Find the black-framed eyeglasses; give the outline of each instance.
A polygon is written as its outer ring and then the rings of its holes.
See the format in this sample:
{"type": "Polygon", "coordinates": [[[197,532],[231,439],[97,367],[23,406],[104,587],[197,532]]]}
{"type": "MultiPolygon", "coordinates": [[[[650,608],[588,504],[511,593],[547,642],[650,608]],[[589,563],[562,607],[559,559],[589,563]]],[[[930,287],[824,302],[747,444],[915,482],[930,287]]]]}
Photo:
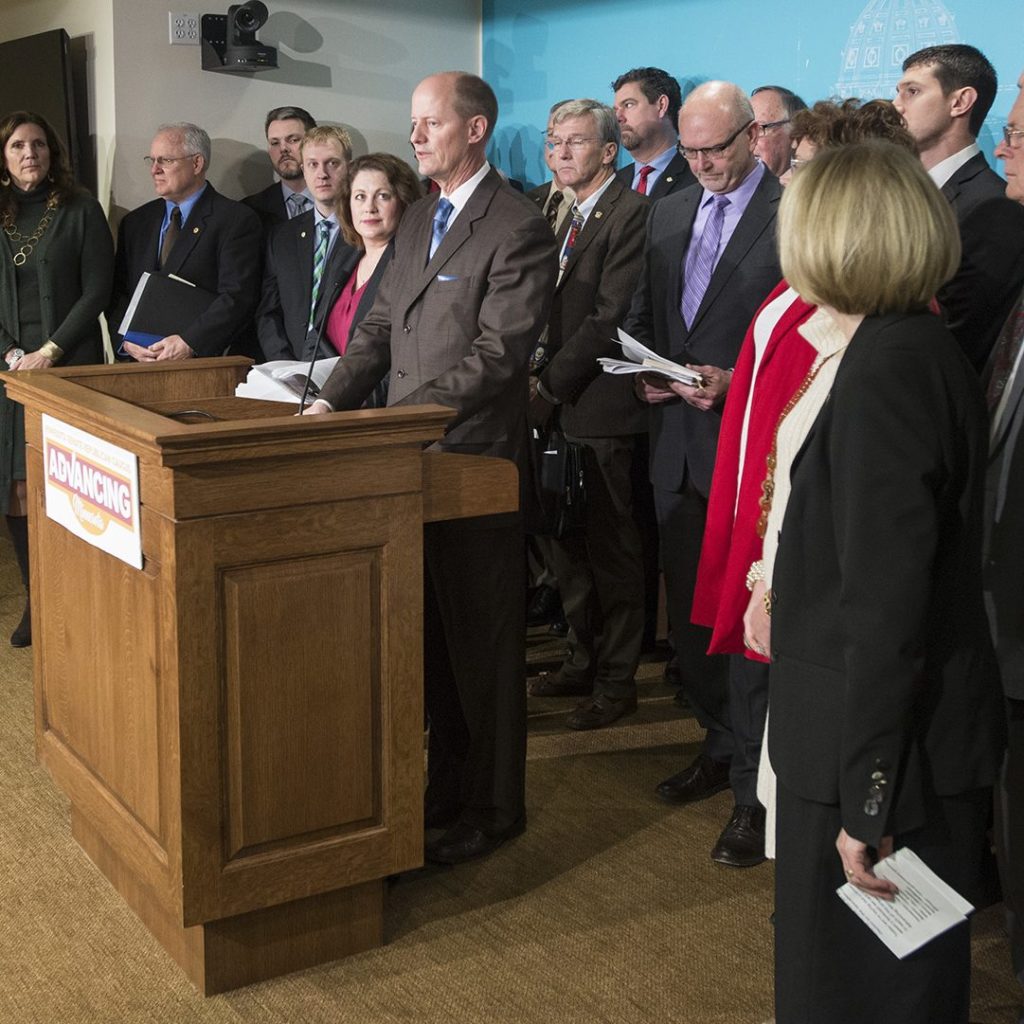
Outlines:
{"type": "Polygon", "coordinates": [[[722,143],[714,146],[697,148],[692,148],[680,145],[680,151],[686,160],[692,160],[700,156],[714,158],[722,156],[734,142],[754,121],[749,121],[742,125],[726,140],[722,143]]]}
{"type": "Polygon", "coordinates": [[[1014,149],[1019,148],[1022,144],[1020,140],[1024,137],[1024,130],[1020,129],[1014,129],[1007,125],[1003,127],[1003,137],[1005,144],[1009,147],[1014,149]]]}
{"type": "Polygon", "coordinates": [[[779,128],[790,123],[790,118],[764,123],[758,122],[758,132],[759,136],[763,137],[770,134],[779,128]]]}

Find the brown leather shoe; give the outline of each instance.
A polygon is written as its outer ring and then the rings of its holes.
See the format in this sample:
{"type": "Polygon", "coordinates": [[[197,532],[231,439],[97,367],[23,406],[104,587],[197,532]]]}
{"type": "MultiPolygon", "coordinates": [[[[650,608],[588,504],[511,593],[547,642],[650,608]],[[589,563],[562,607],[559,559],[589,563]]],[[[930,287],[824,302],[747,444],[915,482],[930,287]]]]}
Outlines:
{"type": "Polygon", "coordinates": [[[721,864],[732,867],[752,867],[765,861],[765,826],[766,812],[762,806],[736,805],[728,823],[721,833],[717,842],[711,853],[711,859],[721,864]]]}
{"type": "Polygon", "coordinates": [[[656,788],[657,795],[666,802],[677,804],[687,803],[703,799],[729,787],[729,764],[714,760],[702,752],[687,768],[663,781],[656,788]]]}
{"type": "Polygon", "coordinates": [[[616,699],[599,694],[580,703],[566,719],[566,725],[573,730],[592,730],[608,725],[628,714],[635,712],[637,708],[636,696],[616,699]]]}

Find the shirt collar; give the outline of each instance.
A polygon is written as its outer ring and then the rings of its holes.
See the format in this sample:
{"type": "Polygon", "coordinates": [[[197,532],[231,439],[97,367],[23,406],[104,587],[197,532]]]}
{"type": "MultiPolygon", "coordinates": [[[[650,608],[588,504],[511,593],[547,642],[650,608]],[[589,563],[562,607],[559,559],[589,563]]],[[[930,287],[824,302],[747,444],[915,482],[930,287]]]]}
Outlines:
{"type": "Polygon", "coordinates": [[[192,210],[206,189],[205,181],[199,190],[180,202],[176,202],[165,198],[165,223],[169,221],[172,211],[176,206],[181,212],[181,221],[183,225],[187,221],[192,210]]]}
{"type": "Polygon", "coordinates": [[[950,179],[956,171],[981,151],[979,145],[975,142],[940,162],[927,171],[929,175],[939,188],[943,187],[950,179]]]}
{"type": "Polygon", "coordinates": [[[290,198],[297,195],[302,196],[308,200],[311,205],[313,204],[313,198],[308,189],[305,187],[297,192],[289,187],[282,181],[279,183],[286,206],[287,206],[290,198]]]}
{"type": "Polygon", "coordinates": [[[448,220],[449,227],[454,219],[468,203],[476,189],[490,171],[491,165],[485,160],[480,169],[471,177],[459,186],[450,194],[446,194],[442,191],[441,195],[449,200],[453,206],[453,210],[448,220]]]}
{"type": "Polygon", "coordinates": [[[612,173],[607,180],[593,193],[584,201],[576,203],[576,208],[583,219],[584,223],[616,176],[612,173]]]}
{"type": "MultiPolygon", "coordinates": [[[[765,168],[761,161],[756,161],[754,167],[743,180],[737,188],[726,194],[730,201],[731,208],[741,216],[764,176],[765,168]]],[[[704,189],[700,204],[702,208],[712,201],[717,194],[704,189]]]]}
{"type": "Polygon", "coordinates": [[[637,161],[638,166],[652,166],[659,175],[665,170],[675,155],[678,151],[678,145],[672,145],[652,159],[644,162],[637,161]]]}

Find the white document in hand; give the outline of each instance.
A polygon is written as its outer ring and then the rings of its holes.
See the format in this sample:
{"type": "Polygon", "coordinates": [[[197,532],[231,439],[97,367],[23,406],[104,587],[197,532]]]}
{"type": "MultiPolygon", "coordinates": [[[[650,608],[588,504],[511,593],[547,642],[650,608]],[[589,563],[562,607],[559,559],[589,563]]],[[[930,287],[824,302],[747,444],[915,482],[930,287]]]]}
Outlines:
{"type": "Polygon", "coordinates": [[[836,890],[839,896],[900,960],[964,920],[974,907],[942,880],[911,849],[903,848],[877,863],[874,868],[876,875],[894,883],[900,890],[892,902],[868,895],[848,882],[836,890]]]}
{"type": "Polygon", "coordinates": [[[669,379],[693,386],[699,385],[703,381],[700,374],[672,361],[663,358],[619,328],[617,332],[618,336],[618,343],[622,348],[627,360],[621,360],[604,357],[597,359],[604,371],[615,374],[632,374],[647,372],[665,377],[669,379]]]}

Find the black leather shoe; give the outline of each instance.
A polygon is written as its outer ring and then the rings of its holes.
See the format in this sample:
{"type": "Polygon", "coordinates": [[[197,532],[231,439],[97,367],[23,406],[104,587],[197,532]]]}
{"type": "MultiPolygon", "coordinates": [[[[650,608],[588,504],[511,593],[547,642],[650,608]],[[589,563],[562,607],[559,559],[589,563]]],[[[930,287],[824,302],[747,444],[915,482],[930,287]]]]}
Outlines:
{"type": "Polygon", "coordinates": [[[736,805],[728,823],[721,833],[717,842],[711,853],[711,859],[721,864],[732,867],[752,867],[765,861],[765,810],[762,806],[736,805]]]}
{"type": "Polygon", "coordinates": [[[562,609],[559,593],[552,587],[542,583],[536,589],[528,602],[526,610],[526,627],[536,627],[551,624],[563,618],[562,609]]]}
{"type": "Polygon", "coordinates": [[[566,677],[562,671],[550,673],[544,673],[529,682],[527,689],[529,695],[537,697],[584,696],[591,694],[593,690],[593,682],[583,678],[566,677]]]}
{"type": "Polygon", "coordinates": [[[478,828],[461,821],[456,823],[437,839],[425,845],[425,859],[431,863],[452,865],[462,863],[491,853],[507,840],[522,834],[525,829],[525,820],[521,819],[508,829],[496,835],[490,835],[478,828]]]}
{"type": "Polygon", "coordinates": [[[32,642],[30,607],[27,601],[25,609],[19,625],[15,629],[10,638],[10,643],[13,648],[23,648],[31,646],[32,642]]]}
{"type": "Polygon", "coordinates": [[[628,714],[635,712],[637,708],[636,696],[616,699],[600,694],[579,704],[574,711],[570,713],[566,720],[566,725],[573,730],[588,730],[600,728],[610,724],[628,714]]]}
{"type": "Polygon", "coordinates": [[[666,802],[677,804],[687,803],[703,799],[729,787],[729,763],[717,762],[702,752],[687,768],[660,783],[656,788],[657,795],[666,802]]]}

